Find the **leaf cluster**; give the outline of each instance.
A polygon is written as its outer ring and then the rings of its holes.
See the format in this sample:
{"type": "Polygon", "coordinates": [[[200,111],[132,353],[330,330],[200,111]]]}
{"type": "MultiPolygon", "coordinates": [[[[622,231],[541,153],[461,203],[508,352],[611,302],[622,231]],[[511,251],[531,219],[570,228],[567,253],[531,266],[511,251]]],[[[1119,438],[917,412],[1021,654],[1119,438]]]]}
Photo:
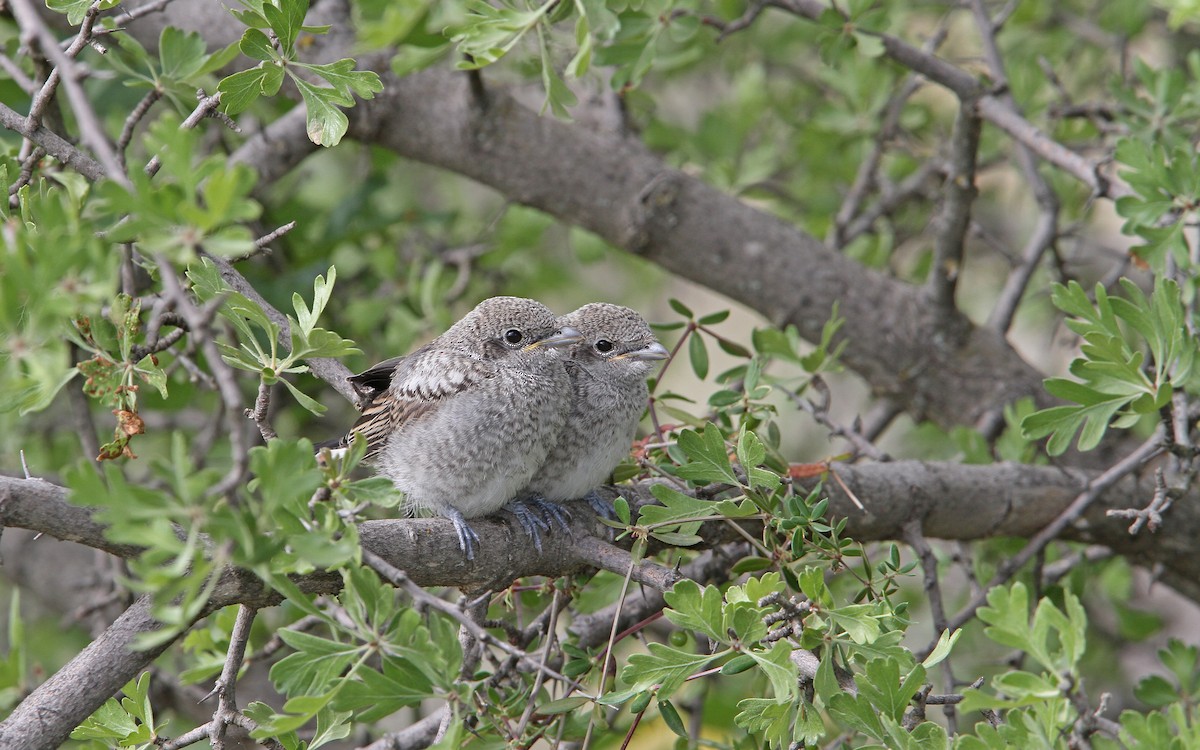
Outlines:
{"type": "Polygon", "coordinates": [[[308,136],[313,143],[327,147],[337,146],[348,128],[348,119],[340,108],[354,105],[354,95],[369,100],[384,89],[376,72],[355,70],[355,62],[348,58],[325,64],[300,62],[301,34],[321,34],[328,31],[328,26],[306,26],[304,21],[309,5],[308,0],[242,0],[242,9],[231,11],[236,19],[248,27],[238,44],[238,50],[249,58],[260,61],[256,67],[227,76],[219,83],[223,109],[230,114],[242,113],[261,97],[273,97],[278,93],[286,75],[300,93],[306,107],[308,136]],[[311,83],[311,77],[322,79],[328,86],[311,83]]]}
{"type": "Polygon", "coordinates": [[[1200,383],[1196,369],[1197,343],[1186,323],[1179,285],[1169,279],[1158,281],[1149,298],[1132,280],[1120,279],[1124,297],[1110,296],[1100,284],[1094,290],[1094,303],[1077,282],[1054,286],[1053,303],[1071,317],[1066,325],[1082,339],[1081,354],[1068,368],[1075,379],[1051,378],[1044,382],[1048,393],[1076,405],[1051,407],[1026,416],[1021,424],[1026,438],[1035,439],[1050,436],[1046,450],[1052,455],[1062,454],[1079,432],[1078,448],[1085,451],[1096,447],[1110,427],[1129,428],[1145,415],[1156,414],[1167,405],[1176,389],[1195,392],[1200,383]]]}

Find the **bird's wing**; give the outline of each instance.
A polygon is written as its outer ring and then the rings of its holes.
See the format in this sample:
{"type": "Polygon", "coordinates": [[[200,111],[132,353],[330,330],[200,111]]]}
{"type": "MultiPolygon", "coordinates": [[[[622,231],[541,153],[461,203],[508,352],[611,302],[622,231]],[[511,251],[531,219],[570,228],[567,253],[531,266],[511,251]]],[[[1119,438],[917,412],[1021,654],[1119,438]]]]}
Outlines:
{"type": "Polygon", "coordinates": [[[367,440],[367,456],[377,453],[393,433],[435,411],[447,398],[479,386],[496,372],[488,363],[454,352],[435,349],[423,349],[410,355],[385,361],[356,376],[365,387],[374,391],[350,433],[357,431],[367,440]]]}

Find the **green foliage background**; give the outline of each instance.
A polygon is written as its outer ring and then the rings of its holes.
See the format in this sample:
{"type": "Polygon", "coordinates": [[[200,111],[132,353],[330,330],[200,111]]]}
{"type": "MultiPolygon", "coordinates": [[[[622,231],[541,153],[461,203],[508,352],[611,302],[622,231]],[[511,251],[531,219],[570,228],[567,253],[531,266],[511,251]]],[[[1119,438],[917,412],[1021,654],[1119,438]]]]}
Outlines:
{"type": "MultiPolygon", "coordinates": [[[[585,118],[585,99],[619,96],[623,123],[668,163],[838,246],[849,258],[908,282],[925,283],[935,264],[927,229],[939,195],[933,190],[860,231],[837,221],[847,187],[879,146],[879,124],[911,73],[885,58],[883,33],[918,41],[945,32],[942,58],[978,60],[978,44],[950,5],[862,1],[832,4],[812,23],[744,2],[357,2],[350,5],[358,59],[307,60],[310,38],[339,30],[309,24],[302,0],[247,0],[232,12],[244,33],[226,48],[169,26],[152,49],[119,29],[120,14],[101,14],[108,54],[84,52],[87,92],[112,140],[141,100],[155,92],[122,157],[123,177],[93,183],[45,158],[25,179],[21,137],[0,135],[0,182],[16,187],[0,214],[5,243],[0,276],[0,466],[62,483],[109,524],[111,540],[147,547],[120,575],[121,591],[149,595],[164,629],[145,636],[145,647],[187,633],[159,664],[164,682],[210,684],[224,664],[235,614],[226,608],[195,624],[224,565],[247,569],[285,597],[285,604],[260,614],[249,639],[252,652],[278,636],[268,676],[280,699],[241,707],[256,736],[288,748],[367,744],[397,712],[434,698],[454,710],[444,747],[576,740],[616,748],[624,736],[651,745],[650,717],[687,742],[722,746],[942,748],[1200,748],[1192,707],[1200,694],[1200,653],[1194,643],[1165,642],[1155,675],[1114,675],[1113,659],[1161,631],[1161,616],[1138,609],[1130,562],[1086,559],[1046,584],[1038,566],[1015,573],[962,630],[932,633],[917,557],[899,544],[861,544],[847,538],[820,491],[804,491],[793,469],[825,453],[797,439],[796,399],[817,398],[825,378],[843,384],[837,310],[817,343],[738,315],[591,235],[463,179],[348,139],[345,109],[385,92],[380,77],[360,60],[401,75],[440,65],[534,93],[546,117],[585,118]],[[385,484],[353,472],[359,456],[318,468],[310,444],[350,424],[354,411],[307,371],[306,358],[337,357],[356,370],[433,337],[482,297],[500,293],[538,297],[560,311],[597,298],[643,308],[677,352],[655,390],[650,426],[680,425],[617,472],[620,480],[666,479],[638,515],[618,499],[618,536],[639,560],[658,542],[663,563],[693,560],[703,521],[761,519],[749,552],[730,562],[730,580],[680,583],[666,596],[665,622],[617,644],[579,645],[566,628],[518,647],[553,655],[554,675],[484,663],[466,671],[455,618],[413,600],[363,565],[355,521],[393,514],[400,501],[385,484]],[[241,139],[212,118],[184,128],[198,86],[221,95],[221,111],[249,128],[303,106],[309,139],[327,148],[270,185],[227,155],[241,139]],[[248,408],[261,387],[274,394],[270,424],[281,437],[241,452],[214,372],[225,361],[248,408]],[[182,296],[213,313],[208,343],[199,326],[167,347],[155,320],[182,296]],[[231,260],[270,305],[290,316],[288,336],[255,300],[230,289],[221,267],[231,260]],[[344,583],[337,598],[314,599],[288,577],[333,569],[344,583]],[[100,472],[76,435],[110,432],[100,472]],[[294,220],[297,225],[257,256],[255,239],[294,220]],[[926,684],[957,707],[925,714],[926,684]],[[801,678],[798,650],[816,653],[817,669],[801,678]],[[1123,710],[1098,713],[1101,691],[1123,710]]],[[[896,430],[897,456],[1029,463],[1154,431],[1177,394],[1197,395],[1195,317],[1200,189],[1195,153],[1200,68],[1190,3],[1011,3],[999,40],[1014,101],[1057,142],[1109,155],[1129,191],[1104,208],[1081,182],[1043,164],[1065,226],[1056,261],[1038,266],[1012,335],[1048,339],[1059,319],[1084,342],[1063,374],[1045,383],[1058,406],[1011,403],[996,434],[921,423],[896,430]],[[1109,243],[1114,217],[1132,250],[1102,267],[1090,247],[1109,243]],[[1065,105],[1096,102],[1099,116],[1064,116],[1065,105]]],[[[73,733],[74,747],[151,746],[190,730],[189,717],[154,706],[147,672],[73,733]]],[[[926,168],[951,134],[958,102],[942,89],[922,88],[897,115],[900,147],[880,151],[878,179],[894,190],[926,168]]],[[[84,642],[78,632],[54,636],[22,616],[35,609],[13,589],[0,701],[8,709],[84,642]]],[[[1009,136],[985,127],[977,162],[990,170],[974,212],[997,247],[1015,247],[1036,201],[1014,187],[1009,136]]],[[[571,597],[570,620],[622,600],[629,581],[604,571],[595,576],[526,582],[492,598],[491,615],[527,623],[560,597],[571,597]]],[[[996,298],[1003,253],[979,249],[958,279],[965,313],[979,320],[973,300],[996,298]]],[[[966,570],[989,582],[1021,544],[991,539],[974,545],[966,570]]],[[[75,27],[111,4],[51,0],[49,5],[75,27]]],[[[2,101],[21,112],[34,105],[13,74],[0,75],[2,101]]],[[[0,43],[13,61],[23,43],[14,20],[1,20],[0,43]]],[[[51,109],[46,125],[79,135],[75,118],[51,109]]],[[[1052,544],[1040,564],[1070,559],[1079,548],[1052,544]]],[[[950,547],[938,547],[935,562],[951,567],[950,547]]]]}

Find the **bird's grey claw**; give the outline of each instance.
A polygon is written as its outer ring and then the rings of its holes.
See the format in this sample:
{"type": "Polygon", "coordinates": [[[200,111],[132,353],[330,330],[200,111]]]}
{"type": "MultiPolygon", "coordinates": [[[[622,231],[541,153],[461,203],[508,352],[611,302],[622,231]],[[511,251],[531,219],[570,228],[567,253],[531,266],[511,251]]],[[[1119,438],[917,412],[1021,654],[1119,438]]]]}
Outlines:
{"type": "Polygon", "coordinates": [[[612,521],[617,521],[618,518],[612,504],[601,496],[596,490],[591,490],[583,498],[601,518],[612,521]]]}
{"type": "Polygon", "coordinates": [[[468,561],[473,561],[475,548],[479,542],[479,538],[475,531],[468,525],[465,518],[455,508],[448,508],[445,513],[446,517],[453,523],[458,539],[459,546],[468,561]]]}
{"type": "Polygon", "coordinates": [[[563,505],[538,497],[525,499],[527,504],[535,508],[546,522],[548,531],[550,525],[556,525],[569,535],[571,534],[570,521],[570,513],[563,505]]]}
{"type": "Polygon", "coordinates": [[[536,513],[532,512],[525,502],[520,499],[509,503],[504,509],[516,518],[526,535],[533,541],[535,548],[540,555],[542,551],[541,536],[539,528],[546,531],[550,528],[548,523],[536,513]]]}
{"type": "Polygon", "coordinates": [[[512,501],[503,508],[517,519],[525,533],[532,541],[539,554],[542,552],[541,533],[550,531],[552,526],[556,526],[570,535],[570,514],[563,506],[538,497],[532,497],[512,501]]]}

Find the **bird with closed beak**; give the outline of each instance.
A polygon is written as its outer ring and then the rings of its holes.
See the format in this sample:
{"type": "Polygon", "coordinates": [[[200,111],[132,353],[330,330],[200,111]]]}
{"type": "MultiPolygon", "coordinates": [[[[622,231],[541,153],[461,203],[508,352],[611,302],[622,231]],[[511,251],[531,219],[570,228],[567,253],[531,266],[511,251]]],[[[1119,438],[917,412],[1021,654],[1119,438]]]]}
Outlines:
{"type": "Polygon", "coordinates": [[[643,318],[630,308],[606,303],[591,303],[559,318],[557,324],[579,331],[583,338],[573,347],[567,365],[573,393],[570,412],[549,453],[522,495],[551,502],[585,498],[602,514],[611,515],[611,511],[593,490],[609,478],[617,464],[629,454],[638,423],[647,403],[649,392],[646,380],[659,360],[669,358],[669,352],[660,344],[643,318]]]}
{"type": "MultiPolygon", "coordinates": [[[[473,559],[478,537],[466,521],[491,514],[507,506],[532,479],[554,446],[572,409],[572,384],[564,364],[569,347],[582,338],[574,328],[559,321],[549,309],[534,300],[512,297],[495,297],[485,300],[436,339],[408,355],[387,360],[349,379],[366,401],[362,414],[342,444],[361,437],[367,444],[367,461],[404,493],[410,509],[430,511],[453,521],[460,547],[468,559],[473,559]]],[[[531,535],[528,513],[519,504],[514,512],[531,535]]]]}

